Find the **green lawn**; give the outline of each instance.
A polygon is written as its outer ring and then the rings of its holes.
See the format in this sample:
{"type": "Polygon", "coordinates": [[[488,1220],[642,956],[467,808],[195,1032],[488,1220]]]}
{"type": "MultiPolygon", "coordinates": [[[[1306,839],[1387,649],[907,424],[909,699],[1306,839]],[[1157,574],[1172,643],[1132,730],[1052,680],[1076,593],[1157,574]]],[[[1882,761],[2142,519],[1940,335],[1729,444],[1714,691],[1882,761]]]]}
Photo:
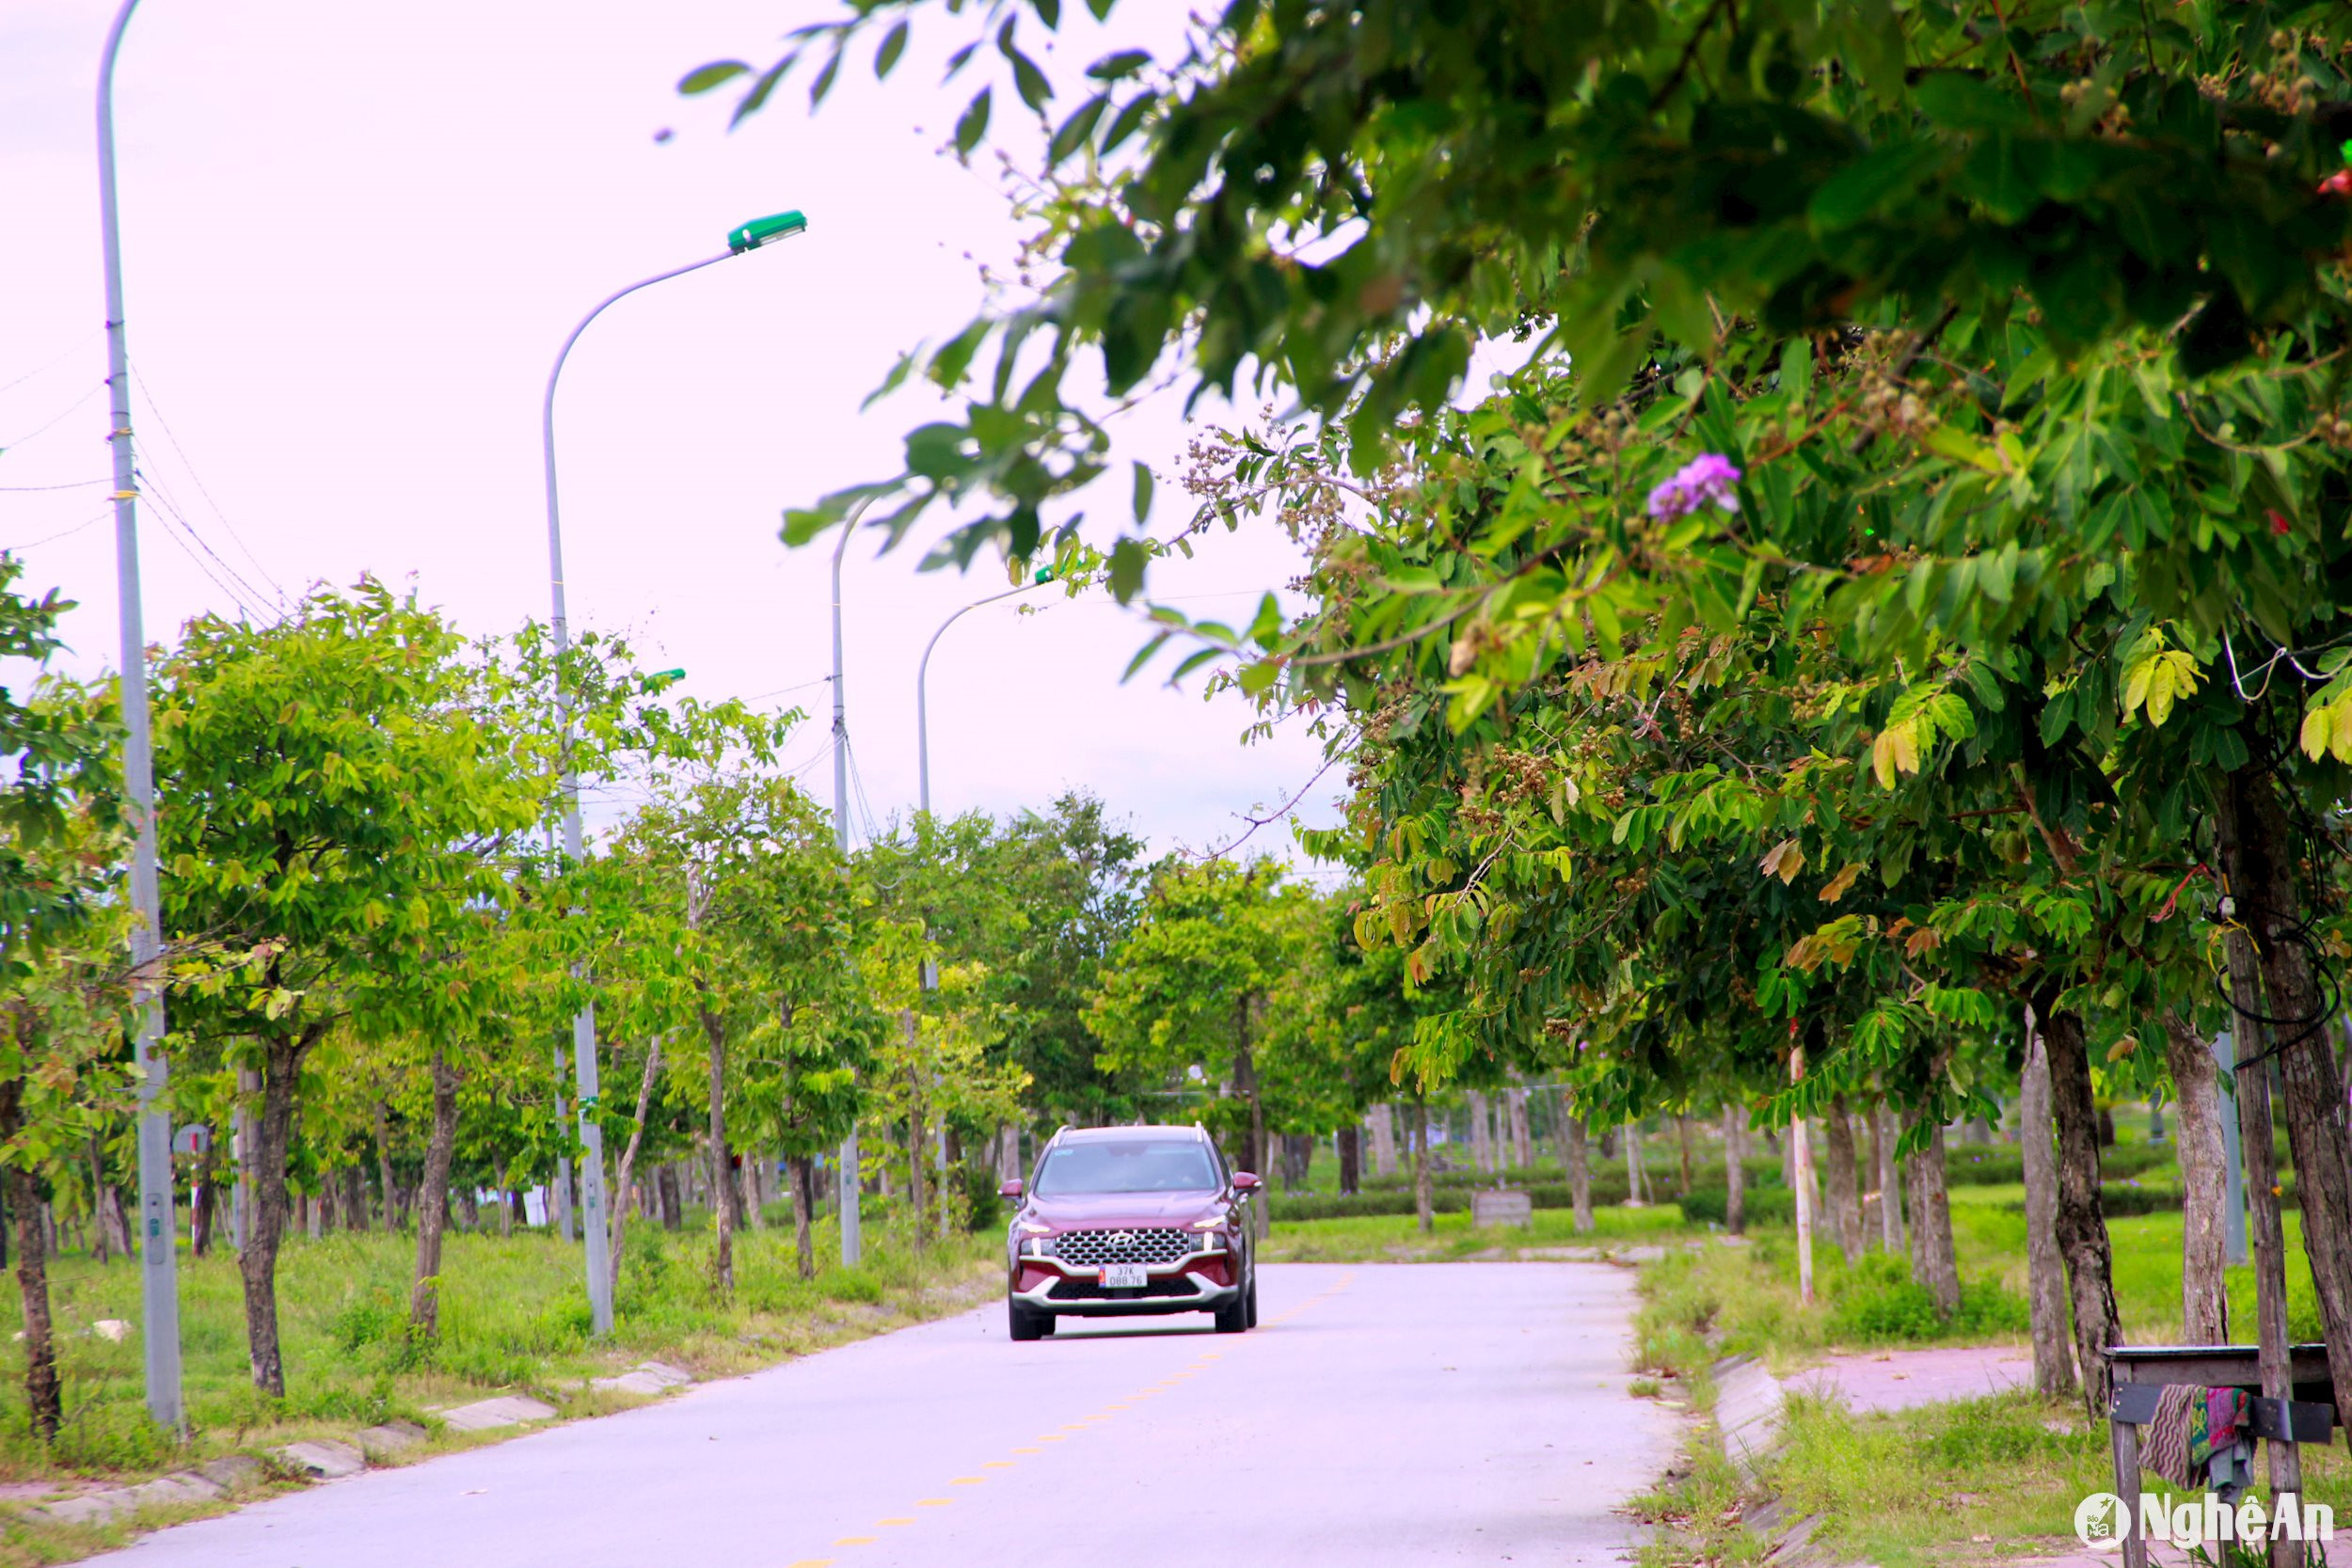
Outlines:
{"type": "MultiPolygon", "coordinates": [[[[722,1301],[709,1287],[710,1237],[638,1222],[629,1227],[612,1339],[590,1344],[580,1250],[541,1232],[451,1234],[444,1258],[441,1338],[429,1347],[411,1343],[405,1329],[414,1238],[380,1233],[290,1238],[280,1260],[278,1301],[288,1394],[282,1402],[263,1398],[250,1386],[239,1277],[226,1247],[201,1261],[182,1257],[180,1277],[189,1440],[177,1445],[149,1421],[143,1405],[141,1349],[135,1331],[119,1344],[90,1331],[102,1319],[140,1320],[136,1265],[70,1256],[53,1262],[53,1297],[68,1419],[54,1449],[32,1436],[22,1396],[22,1344],[0,1338],[0,1481],[135,1479],[210,1458],[404,1417],[431,1425],[433,1410],[509,1391],[531,1392],[574,1416],[636,1402],[587,1389],[587,1380],[654,1358],[708,1376],[745,1370],[987,1299],[998,1276],[999,1238],[967,1234],[914,1261],[898,1227],[868,1217],[865,1268],[825,1267],[811,1283],[796,1278],[788,1225],[738,1236],[736,1293],[722,1301]]],[[[67,1560],[128,1538],[125,1528],[70,1529],[0,1523],[0,1567],[67,1560]]],[[[831,1225],[819,1227],[818,1258],[838,1257],[831,1225]]],[[[482,1440],[442,1433],[435,1448],[482,1440]]]]}
{"type": "Polygon", "coordinates": [[[1595,1233],[1578,1234],[1569,1210],[1535,1210],[1527,1227],[1473,1227],[1469,1212],[1436,1213],[1433,1232],[1423,1235],[1411,1214],[1284,1222],[1278,1204],[1271,1230],[1259,1254],[1266,1261],[1351,1262],[1454,1260],[1486,1255],[1505,1258],[1527,1246],[1620,1245],[1686,1233],[1679,1208],[1670,1203],[1635,1209],[1619,1207],[1597,1209],[1595,1233]]]}

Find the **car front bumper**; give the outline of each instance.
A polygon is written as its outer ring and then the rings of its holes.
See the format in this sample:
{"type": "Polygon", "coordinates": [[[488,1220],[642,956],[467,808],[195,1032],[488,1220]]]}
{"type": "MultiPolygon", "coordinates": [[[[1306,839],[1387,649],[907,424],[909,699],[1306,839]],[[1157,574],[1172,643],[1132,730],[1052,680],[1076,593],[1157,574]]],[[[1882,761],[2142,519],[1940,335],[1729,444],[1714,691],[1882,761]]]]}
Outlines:
{"type": "Polygon", "coordinates": [[[1094,1316],[1151,1315],[1213,1310],[1230,1306],[1242,1295],[1239,1283],[1220,1283],[1194,1271],[1214,1259],[1225,1274],[1240,1278],[1231,1253],[1198,1253],[1173,1263],[1152,1267],[1143,1290],[1105,1291],[1091,1269],[1067,1265],[1050,1258],[1024,1257],[1021,1263],[1046,1275],[1025,1291],[1019,1288],[1017,1275],[1009,1291],[1010,1301],[1034,1312],[1059,1315],[1094,1316]]]}

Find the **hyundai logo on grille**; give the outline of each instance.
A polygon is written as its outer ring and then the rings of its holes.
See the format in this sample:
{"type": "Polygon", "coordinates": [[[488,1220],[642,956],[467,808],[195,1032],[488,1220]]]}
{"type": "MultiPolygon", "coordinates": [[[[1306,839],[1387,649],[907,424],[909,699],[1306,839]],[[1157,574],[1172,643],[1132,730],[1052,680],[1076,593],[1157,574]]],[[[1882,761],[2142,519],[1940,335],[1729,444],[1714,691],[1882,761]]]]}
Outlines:
{"type": "Polygon", "coordinates": [[[1067,1231],[1053,1240],[1052,1252],[1067,1263],[1089,1268],[1106,1261],[1141,1262],[1154,1267],[1177,1262],[1195,1249],[1195,1240],[1187,1233],[1168,1227],[1113,1230],[1089,1229],[1067,1231]]]}

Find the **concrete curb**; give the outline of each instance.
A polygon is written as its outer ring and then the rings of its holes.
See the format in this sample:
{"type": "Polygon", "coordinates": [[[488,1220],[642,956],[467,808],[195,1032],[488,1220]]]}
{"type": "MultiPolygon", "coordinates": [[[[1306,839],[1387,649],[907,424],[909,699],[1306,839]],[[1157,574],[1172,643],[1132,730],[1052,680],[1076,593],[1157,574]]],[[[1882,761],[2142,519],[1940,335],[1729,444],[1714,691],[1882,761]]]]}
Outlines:
{"type": "MultiPolygon", "coordinates": [[[[59,1525],[111,1524],[147,1508],[216,1500],[262,1484],[272,1472],[260,1458],[235,1454],[139,1484],[98,1490],[29,1509],[25,1516],[59,1525]]],[[[271,1466],[279,1474],[320,1482],[344,1479],[391,1461],[426,1441],[427,1430],[410,1421],[395,1420],[362,1429],[348,1440],[328,1438],[297,1441],[268,1450],[271,1466]]],[[[526,1396],[509,1394],[435,1413],[445,1427],[460,1433],[486,1432],[552,1420],[561,1414],[556,1407],[526,1396]]],[[[672,1365],[648,1360],[625,1374],[591,1381],[594,1389],[656,1396],[696,1382],[692,1374],[672,1365]]]]}

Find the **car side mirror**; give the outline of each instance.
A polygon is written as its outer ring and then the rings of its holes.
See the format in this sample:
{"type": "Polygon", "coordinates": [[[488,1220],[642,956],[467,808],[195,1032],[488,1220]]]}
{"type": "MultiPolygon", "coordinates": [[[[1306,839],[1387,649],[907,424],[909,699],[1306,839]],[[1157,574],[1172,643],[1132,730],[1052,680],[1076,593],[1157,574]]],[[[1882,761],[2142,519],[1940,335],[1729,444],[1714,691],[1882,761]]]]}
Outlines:
{"type": "Polygon", "coordinates": [[[1245,1197],[1260,1190],[1262,1186],[1261,1179],[1255,1174],[1243,1171],[1237,1171],[1232,1174],[1232,1184],[1236,1193],[1245,1197]]]}
{"type": "Polygon", "coordinates": [[[1019,1199],[1025,1194],[1025,1184],[1022,1180],[1014,1179],[1003,1182],[999,1189],[999,1196],[1008,1198],[1019,1199]]]}

